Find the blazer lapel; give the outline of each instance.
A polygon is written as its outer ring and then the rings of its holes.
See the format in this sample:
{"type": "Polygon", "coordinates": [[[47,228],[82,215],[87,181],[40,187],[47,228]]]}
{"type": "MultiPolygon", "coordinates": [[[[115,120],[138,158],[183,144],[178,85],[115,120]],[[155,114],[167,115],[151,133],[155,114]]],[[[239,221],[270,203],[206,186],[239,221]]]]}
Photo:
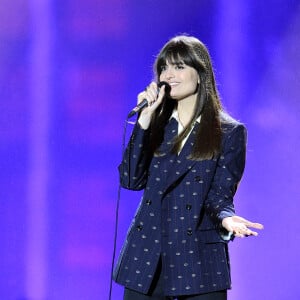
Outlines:
{"type": "Polygon", "coordinates": [[[181,151],[178,155],[175,154],[170,156],[169,166],[170,174],[166,183],[166,187],[165,192],[169,190],[169,188],[173,186],[181,178],[188,172],[190,171],[196,162],[195,160],[188,159],[189,154],[190,155],[196,136],[196,131],[199,125],[197,122],[185,143],[181,151]]]}

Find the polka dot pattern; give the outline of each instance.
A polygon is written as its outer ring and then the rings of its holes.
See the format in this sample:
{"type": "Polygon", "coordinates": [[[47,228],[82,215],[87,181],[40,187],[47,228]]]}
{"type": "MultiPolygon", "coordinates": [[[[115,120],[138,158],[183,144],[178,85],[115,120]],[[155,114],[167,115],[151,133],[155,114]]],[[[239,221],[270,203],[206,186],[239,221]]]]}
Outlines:
{"type": "Polygon", "coordinates": [[[237,123],[224,125],[223,151],[219,157],[210,160],[200,161],[192,161],[187,158],[196,135],[191,133],[179,155],[171,154],[165,155],[171,146],[170,142],[176,133],[176,122],[172,121],[166,131],[165,140],[161,147],[161,155],[149,158],[147,150],[149,146],[149,132],[141,129],[136,126],[124,156],[123,162],[119,168],[122,186],[129,189],[136,190],[144,189],[144,194],[134,219],[130,227],[114,271],[114,279],[121,284],[144,293],[148,292],[160,258],[162,263],[166,294],[171,296],[209,292],[230,287],[229,259],[227,249],[227,242],[223,240],[218,226],[223,218],[234,214],[233,197],[238,183],[243,173],[245,154],[245,129],[242,125],[237,123]]]}

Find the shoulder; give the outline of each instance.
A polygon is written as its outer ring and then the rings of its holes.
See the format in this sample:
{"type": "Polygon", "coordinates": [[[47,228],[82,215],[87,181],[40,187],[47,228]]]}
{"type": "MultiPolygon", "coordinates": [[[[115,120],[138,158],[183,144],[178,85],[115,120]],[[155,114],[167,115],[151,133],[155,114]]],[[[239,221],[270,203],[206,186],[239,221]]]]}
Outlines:
{"type": "Polygon", "coordinates": [[[220,113],[220,119],[221,127],[223,134],[229,134],[233,132],[234,131],[240,131],[246,133],[246,125],[241,122],[235,119],[227,113],[223,111],[221,112],[220,113]]]}
{"type": "Polygon", "coordinates": [[[241,122],[235,119],[225,112],[221,112],[220,114],[220,118],[222,134],[222,139],[223,145],[229,144],[229,145],[233,144],[237,145],[238,144],[244,147],[246,145],[247,141],[247,130],[245,125],[241,122]]]}

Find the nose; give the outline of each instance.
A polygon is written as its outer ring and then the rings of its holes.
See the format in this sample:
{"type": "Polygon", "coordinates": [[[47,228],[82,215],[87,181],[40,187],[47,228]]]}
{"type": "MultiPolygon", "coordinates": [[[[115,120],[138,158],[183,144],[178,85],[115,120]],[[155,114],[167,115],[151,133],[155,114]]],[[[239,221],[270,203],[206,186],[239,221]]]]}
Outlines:
{"type": "Polygon", "coordinates": [[[167,68],[169,69],[165,70],[166,71],[162,73],[163,76],[165,80],[169,80],[173,78],[174,76],[174,74],[172,68],[167,68]]]}
{"type": "Polygon", "coordinates": [[[173,78],[174,76],[173,70],[171,68],[167,71],[166,76],[166,78],[169,79],[173,78]]]}

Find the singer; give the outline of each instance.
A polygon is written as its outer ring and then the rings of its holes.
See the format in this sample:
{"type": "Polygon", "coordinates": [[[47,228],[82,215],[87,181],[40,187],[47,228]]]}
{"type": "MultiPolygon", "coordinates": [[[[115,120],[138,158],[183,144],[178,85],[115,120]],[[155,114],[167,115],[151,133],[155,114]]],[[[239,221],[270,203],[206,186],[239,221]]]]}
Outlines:
{"type": "Polygon", "coordinates": [[[195,37],[181,35],[173,38],[164,45],[156,59],[154,67],[156,80],[138,95],[138,104],[147,98],[147,105],[141,110],[119,169],[121,186],[131,190],[144,190],[143,196],[129,230],[114,271],[114,280],[125,287],[123,300],[165,299],[192,300],[227,300],[227,290],[231,288],[228,243],[236,237],[257,236],[256,229],[262,229],[263,225],[252,222],[235,214],[233,199],[244,170],[246,147],[246,131],[245,126],[228,115],[222,107],[217,89],[210,56],[205,45],[195,37]],[[167,82],[171,90],[166,93],[166,85],[162,85],[158,93],[157,82],[167,82]]]}

